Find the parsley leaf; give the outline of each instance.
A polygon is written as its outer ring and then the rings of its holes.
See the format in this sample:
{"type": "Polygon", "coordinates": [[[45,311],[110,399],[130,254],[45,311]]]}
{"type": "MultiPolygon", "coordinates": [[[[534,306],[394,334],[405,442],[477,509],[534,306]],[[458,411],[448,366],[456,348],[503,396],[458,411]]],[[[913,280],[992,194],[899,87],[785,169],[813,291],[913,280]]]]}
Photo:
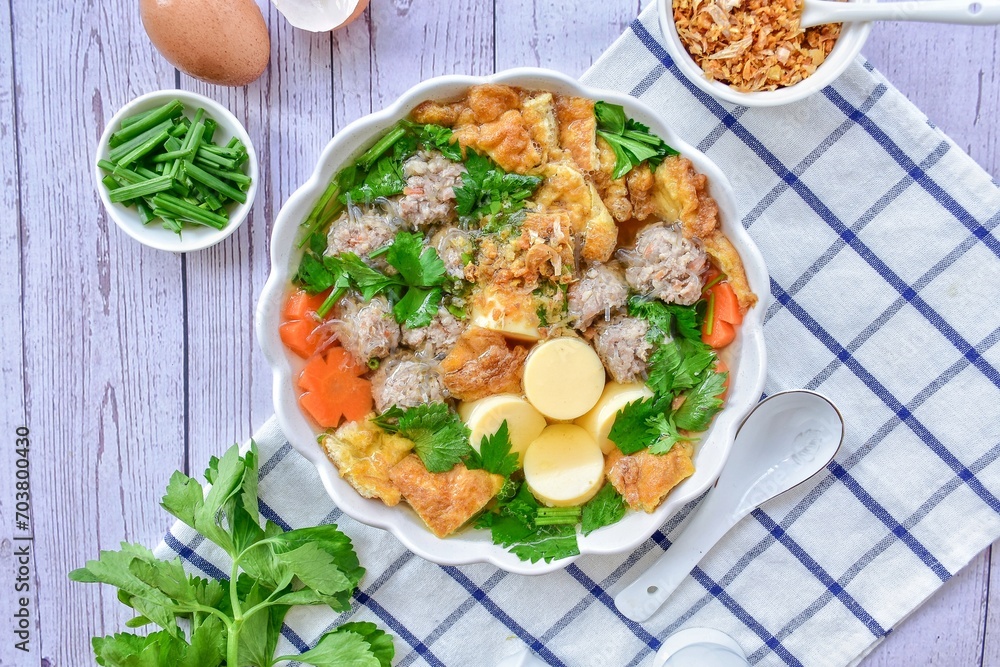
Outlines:
{"type": "Polygon", "coordinates": [[[488,158],[468,148],[465,164],[467,171],[462,174],[462,185],[454,189],[456,198],[456,209],[459,215],[466,220],[480,221],[484,218],[489,218],[485,224],[493,228],[509,223],[512,214],[524,208],[525,202],[535,191],[541,183],[542,179],[538,177],[505,172],[488,158]]]}
{"type": "MultiPolygon", "coordinates": [[[[118,588],[118,599],[139,614],[125,625],[135,627],[153,622],[163,629],[143,637],[126,633],[94,638],[92,643],[97,664],[110,666],[131,665],[146,667],[217,667],[221,665],[270,665],[288,660],[294,656],[274,656],[284,618],[292,605],[327,605],[336,611],[349,611],[351,597],[364,573],[349,538],[332,525],[285,531],[270,521],[261,528],[257,497],[258,461],[255,444],[242,456],[235,445],[220,458],[212,458],[204,475],[212,486],[206,494],[198,482],[178,471],[171,478],[161,505],[183,522],[202,533],[226,552],[232,564],[228,580],[210,582],[185,572],[179,560],[162,561],[141,545],[123,543],[119,551],[106,551],[68,575],[75,582],[110,584],[118,588]],[[190,641],[186,640],[179,621],[191,628],[190,641]]],[[[389,667],[394,652],[391,638],[372,624],[347,624],[322,637],[316,650],[300,660],[316,666],[350,664],[389,667]]]]}
{"type": "Polygon", "coordinates": [[[594,108],[598,128],[596,133],[608,142],[616,156],[616,163],[612,178],[619,179],[644,161],[648,161],[651,167],[657,167],[665,157],[679,154],[659,137],[651,133],[648,127],[632,119],[626,118],[623,106],[597,101],[594,108]]]}
{"type": "Polygon", "coordinates": [[[344,192],[339,196],[339,200],[344,204],[348,202],[369,204],[377,198],[382,197],[387,197],[402,193],[407,183],[402,171],[402,161],[394,154],[380,157],[372,169],[365,176],[361,183],[344,192]]]}
{"type": "Polygon", "coordinates": [[[720,411],[723,405],[723,400],[718,396],[724,392],[724,386],[728,373],[710,372],[686,396],[684,401],[674,413],[674,422],[678,428],[690,431],[702,431],[706,429],[715,415],[720,411]]]}
{"type": "Polygon", "coordinates": [[[432,148],[437,150],[442,153],[445,157],[454,162],[461,162],[463,158],[461,146],[456,142],[452,143],[453,133],[451,129],[438,125],[428,124],[419,128],[418,133],[418,137],[421,144],[426,148],[432,148]]]}
{"type": "Polygon", "coordinates": [[[627,455],[635,453],[649,446],[656,436],[655,429],[648,423],[661,412],[659,403],[655,397],[649,397],[628,404],[617,413],[614,423],[607,437],[618,446],[622,453],[627,455]]]}
{"type": "Polygon", "coordinates": [[[398,231],[394,240],[385,253],[386,261],[398,270],[401,277],[407,286],[407,293],[394,304],[393,312],[396,320],[411,329],[428,325],[437,313],[443,294],[442,286],[446,274],[444,264],[433,247],[424,247],[421,234],[398,231]]]}
{"type": "Polygon", "coordinates": [[[518,453],[511,451],[512,446],[510,441],[507,421],[505,419],[494,434],[483,437],[481,443],[479,452],[472,450],[465,461],[467,469],[483,469],[490,473],[508,477],[520,468],[518,453]]]}
{"type": "Polygon", "coordinates": [[[653,454],[662,455],[667,454],[673,447],[677,443],[683,441],[692,441],[693,439],[680,434],[675,424],[673,415],[659,414],[648,421],[649,426],[655,430],[657,434],[656,439],[649,447],[649,452],[653,454]]]}
{"type": "Polygon", "coordinates": [[[372,420],[388,433],[396,433],[414,442],[416,452],[429,472],[446,472],[450,470],[472,451],[469,443],[470,431],[456,414],[445,403],[429,403],[411,408],[403,409],[393,406],[372,420]]]}
{"type": "Polygon", "coordinates": [[[647,299],[636,295],[629,298],[627,306],[629,316],[644,318],[649,324],[649,330],[647,334],[647,340],[656,343],[675,333],[686,340],[701,342],[701,316],[698,311],[697,305],[687,306],[676,304],[668,304],[656,299],[647,299]]]}
{"type": "Polygon", "coordinates": [[[579,515],[575,514],[564,520],[558,519],[540,526],[536,523],[546,511],[554,510],[558,513],[565,512],[569,515],[572,511],[579,512],[579,508],[541,508],[523,481],[516,495],[510,501],[498,503],[498,511],[484,513],[476,523],[476,528],[491,528],[493,543],[507,548],[522,560],[527,560],[533,563],[543,559],[547,562],[579,554],[575,525],[579,515]]]}
{"type": "Polygon", "coordinates": [[[443,282],[445,274],[445,266],[433,247],[423,245],[423,238],[420,234],[403,231],[399,231],[385,254],[386,261],[397,269],[408,285],[422,287],[431,287],[439,285],[443,282]]]}
{"type": "Polygon", "coordinates": [[[599,528],[616,523],[623,518],[626,512],[626,506],[624,500],[611,483],[606,483],[591,500],[582,507],[582,535],[587,535],[599,528]]]}
{"type": "Polygon", "coordinates": [[[442,290],[438,288],[431,290],[411,287],[402,298],[393,307],[394,318],[411,330],[429,325],[438,311],[438,307],[442,298],[442,290]]]}
{"type": "Polygon", "coordinates": [[[509,545],[509,550],[521,559],[534,563],[542,560],[548,562],[580,554],[577,539],[575,525],[561,525],[548,525],[539,527],[528,536],[516,543],[509,545]]]}
{"type": "Polygon", "coordinates": [[[711,367],[717,359],[715,352],[708,346],[699,341],[695,343],[685,339],[671,339],[661,343],[649,357],[647,385],[659,394],[664,395],[691,388],[697,384],[705,370],[711,367]]]}

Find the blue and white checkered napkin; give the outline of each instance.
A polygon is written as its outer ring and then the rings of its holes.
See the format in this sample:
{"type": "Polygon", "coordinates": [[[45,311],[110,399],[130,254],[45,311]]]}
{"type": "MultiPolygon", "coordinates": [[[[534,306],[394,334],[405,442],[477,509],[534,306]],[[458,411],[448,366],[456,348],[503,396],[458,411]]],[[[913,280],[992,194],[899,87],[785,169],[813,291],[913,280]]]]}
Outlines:
{"type": "MultiPolygon", "coordinates": [[[[261,499],[265,516],[287,527],[336,521],[352,537],[368,572],[350,613],[336,619],[329,610],[293,610],[282,640],[304,650],[328,625],[350,619],[372,620],[396,636],[398,665],[489,665],[528,646],[553,667],[646,664],[665,637],[685,626],[713,626],[735,636],[755,665],[844,665],[856,660],[1000,534],[1000,345],[997,287],[1000,283],[1000,187],[866,63],[858,62],[832,87],[795,106],[753,111],[721,105],[684,80],[660,44],[654,12],[646,11],[584,77],[589,84],[627,91],[657,108],[683,137],[713,158],[732,180],[746,227],[767,259],[772,278],[766,328],[770,362],[766,392],[799,387],[818,389],[837,403],[849,424],[843,450],[823,474],[756,511],[733,530],[648,623],[640,626],[616,614],[612,596],[661,554],[684,524],[684,511],[634,553],[626,556],[582,558],[562,572],[534,578],[506,574],[490,566],[438,567],[410,554],[391,535],[353,522],[331,504],[311,466],[286,444],[273,419],[255,436],[261,451],[261,499]]],[[[184,527],[175,527],[160,547],[210,576],[222,576],[220,552],[184,527]]]]}

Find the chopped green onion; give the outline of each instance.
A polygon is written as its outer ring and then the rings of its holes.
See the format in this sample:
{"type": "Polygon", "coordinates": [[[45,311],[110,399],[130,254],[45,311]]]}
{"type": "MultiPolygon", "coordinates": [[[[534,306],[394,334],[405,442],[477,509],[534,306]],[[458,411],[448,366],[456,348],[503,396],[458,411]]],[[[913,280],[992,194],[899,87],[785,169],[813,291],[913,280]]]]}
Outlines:
{"type": "Polygon", "coordinates": [[[155,217],[151,207],[147,205],[144,199],[140,198],[135,200],[140,217],[141,222],[145,225],[150,223],[155,217]]]}
{"type": "Polygon", "coordinates": [[[183,163],[183,168],[186,174],[193,180],[197,181],[227,197],[241,203],[245,203],[247,199],[245,193],[221,180],[186,159],[183,163]]]}
{"type": "Polygon", "coordinates": [[[181,159],[190,155],[188,150],[181,149],[179,150],[172,150],[155,156],[150,160],[155,163],[164,162],[170,162],[176,160],[181,159]]]}
{"type": "Polygon", "coordinates": [[[300,248],[304,246],[312,235],[326,223],[324,222],[333,215],[324,215],[324,212],[331,200],[335,202],[334,210],[338,210],[342,205],[336,197],[339,192],[339,179],[335,177],[330,183],[312,210],[309,215],[301,225],[304,229],[303,235],[297,245],[300,248]]]}
{"type": "Polygon", "coordinates": [[[156,148],[166,140],[169,135],[168,131],[165,129],[159,133],[134,149],[118,160],[118,164],[126,166],[138,160],[156,148]]]}
{"type": "Polygon", "coordinates": [[[109,161],[119,164],[122,157],[151,138],[157,136],[161,131],[168,130],[172,125],[172,121],[166,120],[136,137],[110,150],[109,155],[109,161]]]}
{"type": "Polygon", "coordinates": [[[197,161],[207,162],[211,165],[215,165],[229,169],[234,169],[237,165],[235,161],[210,152],[202,148],[197,151],[196,156],[197,161]]]}
{"type": "Polygon", "coordinates": [[[710,336],[713,333],[714,317],[715,295],[714,292],[709,295],[707,308],[706,309],[704,323],[704,332],[706,336],[710,336]]]}
{"type": "Polygon", "coordinates": [[[162,192],[171,188],[173,181],[169,177],[165,176],[154,179],[151,179],[138,183],[126,185],[118,188],[110,192],[109,197],[110,201],[115,202],[121,202],[135,198],[162,192]]]}
{"type": "Polygon", "coordinates": [[[251,178],[237,171],[228,171],[214,167],[202,165],[202,168],[207,172],[219,178],[232,181],[242,186],[243,185],[249,186],[251,182],[251,178]]]}
{"type": "Polygon", "coordinates": [[[316,315],[321,319],[325,318],[336,303],[347,291],[347,287],[339,287],[332,291],[317,310],[316,315]]]}
{"type": "Polygon", "coordinates": [[[239,168],[249,157],[245,147],[235,136],[224,146],[216,145],[212,140],[218,132],[218,122],[207,116],[205,109],[197,109],[192,120],[184,116],[181,101],[175,100],[156,108],[127,117],[109,140],[109,156],[96,164],[105,173],[101,179],[111,201],[126,206],[135,206],[144,225],[160,218],[164,227],[179,234],[187,222],[222,229],[230,222],[224,207],[230,202],[246,203],[252,179],[239,168]]]}
{"type": "Polygon", "coordinates": [[[109,145],[115,147],[123,144],[127,141],[164,122],[181,115],[183,111],[183,107],[180,101],[176,99],[156,109],[136,122],[112,134],[109,140],[109,145]]]}
{"type": "Polygon", "coordinates": [[[536,526],[551,525],[570,525],[575,524],[580,521],[582,510],[578,505],[573,507],[542,507],[538,509],[535,519],[536,526]]]}
{"type": "Polygon", "coordinates": [[[122,119],[121,124],[122,128],[128,127],[157,111],[157,107],[146,111],[140,112],[122,119]]]}
{"type": "Polygon", "coordinates": [[[183,219],[221,229],[228,223],[228,217],[205,210],[182,199],[165,194],[157,194],[153,199],[154,206],[183,219]]]}
{"type": "Polygon", "coordinates": [[[703,289],[703,293],[707,292],[715,285],[727,279],[726,275],[720,272],[719,274],[705,285],[703,289]]]}
{"type": "Polygon", "coordinates": [[[401,123],[399,123],[386,134],[363,154],[358,158],[357,163],[365,171],[369,170],[374,162],[394,144],[407,133],[407,128],[401,123]]]}
{"type": "Polygon", "coordinates": [[[215,132],[217,128],[217,122],[210,118],[206,118],[204,122],[205,127],[202,139],[206,144],[211,144],[215,132]]]}

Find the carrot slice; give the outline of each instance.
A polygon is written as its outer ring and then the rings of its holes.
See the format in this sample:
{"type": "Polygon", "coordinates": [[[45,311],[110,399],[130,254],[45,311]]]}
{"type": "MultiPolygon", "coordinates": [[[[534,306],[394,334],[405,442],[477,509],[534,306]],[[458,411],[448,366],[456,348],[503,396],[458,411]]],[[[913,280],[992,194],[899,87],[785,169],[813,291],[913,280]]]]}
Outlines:
{"type": "Polygon", "coordinates": [[[297,290],[288,297],[283,312],[283,317],[285,321],[278,329],[284,345],[300,357],[309,358],[317,352],[319,341],[314,332],[319,323],[316,313],[324,301],[328,292],[312,295],[303,290],[297,290]]]}
{"type": "Polygon", "coordinates": [[[323,303],[328,295],[328,291],[313,296],[304,290],[298,290],[291,294],[286,302],[282,317],[287,321],[296,320],[315,320],[315,313],[323,303]]]}
{"type": "Polygon", "coordinates": [[[740,325],[743,320],[743,315],[740,309],[738,300],[734,290],[728,282],[720,282],[712,287],[711,291],[714,296],[714,312],[716,320],[721,320],[734,325],[740,325]]]}
{"type": "Polygon", "coordinates": [[[711,333],[707,333],[707,327],[703,327],[701,338],[703,342],[716,349],[720,349],[730,344],[735,338],[736,330],[734,325],[716,316],[714,319],[711,333]]]}
{"type": "Polygon", "coordinates": [[[303,359],[311,357],[317,351],[317,341],[314,335],[316,324],[307,320],[291,320],[280,325],[279,331],[283,344],[303,359]]]}
{"type": "MultiPolygon", "coordinates": [[[[728,373],[729,369],[728,365],[720,358],[717,358],[714,366],[714,370],[719,373],[728,373]]],[[[727,376],[723,386],[723,390],[717,397],[724,400],[728,394],[730,383],[730,375],[727,376]]]]}
{"type": "Polygon", "coordinates": [[[299,377],[298,386],[304,392],[299,399],[300,406],[323,428],[337,427],[343,417],[352,422],[361,419],[372,410],[373,403],[370,382],[360,377],[367,369],[355,361],[352,356],[340,347],[333,347],[323,354],[315,356],[309,361],[299,377]]]}

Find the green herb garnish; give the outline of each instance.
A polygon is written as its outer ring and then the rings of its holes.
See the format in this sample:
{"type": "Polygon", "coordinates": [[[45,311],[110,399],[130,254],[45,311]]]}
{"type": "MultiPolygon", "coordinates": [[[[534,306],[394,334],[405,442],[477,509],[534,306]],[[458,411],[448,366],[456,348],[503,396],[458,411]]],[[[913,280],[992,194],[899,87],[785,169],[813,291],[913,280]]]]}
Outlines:
{"type": "Polygon", "coordinates": [[[616,523],[623,518],[626,512],[626,505],[624,500],[611,483],[606,483],[596,495],[583,506],[581,519],[583,535],[587,535],[599,528],[616,523]]]}
{"type": "Polygon", "coordinates": [[[456,414],[445,403],[428,403],[416,407],[404,409],[393,406],[372,420],[376,424],[389,433],[397,434],[413,441],[415,446],[415,451],[429,472],[447,472],[472,452],[469,442],[470,431],[456,414]]]}
{"type": "Polygon", "coordinates": [[[580,520],[580,508],[542,508],[522,481],[517,491],[509,500],[499,501],[494,511],[488,511],[481,515],[475,524],[477,528],[490,529],[493,543],[507,548],[521,559],[534,563],[540,560],[547,562],[579,554],[575,524],[580,520]]]}
{"type": "Polygon", "coordinates": [[[505,419],[494,434],[483,437],[481,443],[479,451],[472,450],[466,459],[465,464],[468,469],[482,469],[492,474],[500,475],[508,478],[520,467],[518,454],[511,451],[512,447],[510,439],[507,421],[505,419]]]}
{"type": "Polygon", "coordinates": [[[443,285],[445,281],[445,267],[434,248],[423,245],[423,236],[400,230],[392,243],[379,253],[399,272],[390,276],[368,265],[353,252],[332,256],[323,256],[311,251],[303,256],[295,280],[296,284],[314,294],[336,287],[316,312],[319,317],[324,317],[340,297],[350,288],[358,289],[365,301],[369,301],[377,295],[385,294],[393,304],[394,318],[400,323],[412,329],[428,325],[436,315],[443,296],[443,285]]]}
{"type": "Polygon", "coordinates": [[[612,148],[616,156],[616,162],[612,178],[619,179],[645,160],[655,169],[666,157],[679,154],[659,137],[651,133],[649,127],[627,117],[622,106],[599,101],[595,103],[594,110],[597,121],[597,135],[605,139],[612,148]]]}
{"type": "Polygon", "coordinates": [[[255,445],[242,457],[235,445],[220,459],[213,458],[204,476],[212,485],[207,494],[196,480],[176,471],[171,478],[161,506],[224,550],[232,560],[229,580],[211,581],[187,574],[178,559],[161,561],[142,545],[124,543],[119,551],[102,551],[99,558],[68,574],[71,581],[108,584],[118,587],[118,599],[138,614],[125,625],[131,628],[153,623],[163,629],[144,636],[126,633],[94,638],[92,642],[97,664],[115,667],[269,667],[289,659],[319,667],[347,664],[389,667],[394,653],[392,638],[371,623],[347,623],[323,635],[315,648],[300,655],[274,656],[285,616],[293,605],[325,605],[338,612],[350,611],[350,597],[364,574],[350,540],[334,524],[286,531],[268,520],[261,528],[257,494],[258,459],[255,445]]]}
{"type": "Polygon", "coordinates": [[[525,202],[535,191],[541,183],[542,179],[538,177],[505,172],[489,158],[468,148],[465,164],[467,171],[462,174],[463,185],[455,188],[456,210],[464,220],[480,223],[481,227],[489,226],[491,231],[496,231],[510,220],[512,214],[524,208],[525,202]],[[489,218],[486,222],[482,224],[482,218],[489,218]]]}

